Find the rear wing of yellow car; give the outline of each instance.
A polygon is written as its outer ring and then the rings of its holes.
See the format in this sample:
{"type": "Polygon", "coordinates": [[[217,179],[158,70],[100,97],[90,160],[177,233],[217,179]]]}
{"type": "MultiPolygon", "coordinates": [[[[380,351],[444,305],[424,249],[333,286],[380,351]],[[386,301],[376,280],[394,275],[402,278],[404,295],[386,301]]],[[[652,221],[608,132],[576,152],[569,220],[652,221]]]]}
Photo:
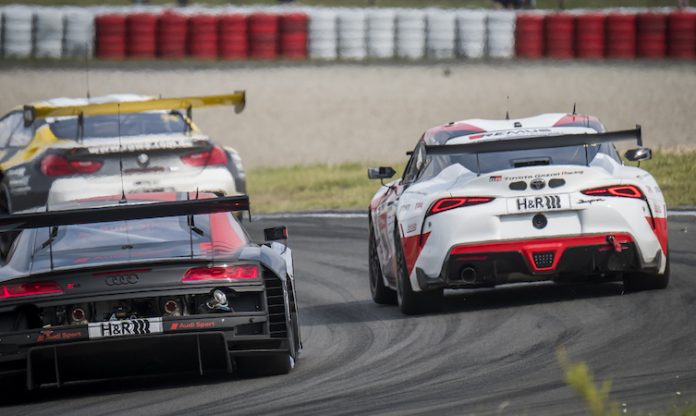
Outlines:
{"type": "Polygon", "coordinates": [[[137,101],[110,102],[70,106],[54,106],[43,104],[24,105],[23,114],[25,125],[30,125],[37,119],[52,117],[64,117],[75,116],[79,117],[125,113],[136,113],[148,111],[186,109],[188,115],[191,119],[191,109],[217,106],[234,106],[236,114],[242,112],[246,103],[245,91],[237,91],[231,94],[172,98],[161,98],[137,101]]]}

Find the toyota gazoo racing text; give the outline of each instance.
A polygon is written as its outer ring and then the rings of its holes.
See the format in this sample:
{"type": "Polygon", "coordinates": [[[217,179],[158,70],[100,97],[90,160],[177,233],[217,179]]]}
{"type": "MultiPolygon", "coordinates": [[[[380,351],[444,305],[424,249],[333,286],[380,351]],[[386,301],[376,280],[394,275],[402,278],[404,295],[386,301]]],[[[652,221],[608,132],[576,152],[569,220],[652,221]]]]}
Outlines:
{"type": "Polygon", "coordinates": [[[247,195],[218,197],[211,194],[149,193],[99,198],[58,205],[48,213],[42,209],[0,217],[0,230],[20,231],[0,272],[0,397],[20,389],[62,385],[74,381],[175,372],[201,374],[232,372],[250,376],[288,373],[293,366],[301,346],[291,250],[285,244],[287,235],[284,226],[266,230],[266,243],[255,245],[232,213],[250,209],[247,195]]]}
{"type": "MultiPolygon", "coordinates": [[[[641,129],[610,132],[595,117],[571,114],[545,114],[514,120],[467,120],[433,128],[425,132],[413,151],[402,178],[382,186],[372,199],[369,210],[369,239],[370,281],[373,300],[378,303],[398,303],[405,314],[418,313],[437,309],[444,288],[492,287],[499,284],[531,281],[622,280],[627,289],[635,290],[667,287],[669,276],[666,206],[659,186],[649,173],[637,167],[625,166],[613,145],[614,141],[631,140],[642,146],[641,129]]],[[[625,159],[638,162],[651,158],[651,149],[640,147],[626,152],[625,159]]],[[[369,169],[369,178],[385,180],[395,175],[391,167],[369,169]]]]}
{"type": "Polygon", "coordinates": [[[29,104],[14,110],[0,119],[0,212],[11,213],[30,208],[102,195],[149,192],[209,192],[219,195],[245,194],[245,173],[237,151],[213,143],[192,121],[192,109],[214,106],[234,106],[237,112],[242,111],[246,102],[244,91],[225,95],[175,98],[158,98],[136,95],[115,95],[85,99],[60,98],[29,104]]]}

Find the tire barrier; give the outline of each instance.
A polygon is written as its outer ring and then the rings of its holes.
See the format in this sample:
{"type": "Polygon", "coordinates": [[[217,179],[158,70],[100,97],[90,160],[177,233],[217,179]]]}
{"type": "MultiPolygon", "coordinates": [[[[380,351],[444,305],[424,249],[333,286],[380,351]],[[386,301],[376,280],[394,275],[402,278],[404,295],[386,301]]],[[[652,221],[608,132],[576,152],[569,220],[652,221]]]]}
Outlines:
{"type": "Polygon", "coordinates": [[[514,12],[502,11],[495,11],[488,15],[487,35],[488,47],[488,56],[495,58],[510,58],[514,56],[515,48],[515,33],[516,15],[514,12]]]}
{"type": "Polygon", "coordinates": [[[338,55],[340,59],[355,60],[364,60],[367,56],[367,42],[366,44],[367,26],[366,13],[361,10],[348,10],[338,14],[337,20],[338,38],[338,55]]]}
{"type": "Polygon", "coordinates": [[[126,52],[129,57],[138,58],[155,58],[157,49],[157,37],[156,39],[158,18],[156,15],[147,13],[137,13],[127,15],[126,20],[126,52]]]}
{"type": "Polygon", "coordinates": [[[96,58],[177,59],[191,57],[205,59],[322,59],[326,60],[401,59],[508,58],[609,59],[696,59],[696,9],[624,9],[564,12],[420,9],[277,7],[196,7],[181,9],[155,6],[78,8],[12,5],[0,8],[0,54],[6,58],[21,59],[96,58]]]}
{"type": "Polygon", "coordinates": [[[255,59],[276,59],[278,56],[278,36],[279,20],[278,15],[265,13],[253,13],[248,18],[249,50],[249,57],[255,59]]]}
{"type": "Polygon", "coordinates": [[[214,15],[202,14],[198,14],[189,17],[188,24],[188,52],[191,57],[202,59],[216,59],[218,56],[218,17],[214,15]]]}
{"type": "Polygon", "coordinates": [[[94,26],[94,14],[88,10],[75,8],[65,11],[63,46],[62,51],[63,57],[72,58],[89,58],[93,56],[95,31],[94,26]]]}
{"type": "Polygon", "coordinates": [[[688,59],[692,59],[696,58],[696,12],[689,12],[677,11],[670,14],[668,18],[668,56],[672,58],[688,59]]]}
{"type": "Polygon", "coordinates": [[[28,58],[32,56],[33,40],[32,31],[34,14],[33,10],[27,7],[17,6],[4,8],[3,15],[3,47],[5,57],[18,58],[28,58]]]}
{"type": "Polygon", "coordinates": [[[64,24],[64,17],[62,11],[58,9],[40,9],[36,11],[34,18],[34,41],[33,56],[39,58],[52,58],[56,59],[62,57],[64,24]]]}
{"type": "Polygon", "coordinates": [[[312,10],[309,15],[308,36],[308,44],[309,57],[313,59],[332,60],[337,59],[338,44],[337,39],[337,15],[334,11],[326,10],[312,10]]]}
{"type": "Polygon", "coordinates": [[[172,12],[166,12],[159,16],[157,24],[157,56],[164,58],[171,59],[184,58],[188,49],[186,44],[188,32],[188,21],[186,17],[180,14],[172,12]]]}
{"type": "Polygon", "coordinates": [[[307,59],[307,44],[308,16],[304,13],[289,13],[280,16],[279,25],[279,50],[281,57],[289,59],[307,59]]]}
{"type": "Polygon", "coordinates": [[[396,26],[395,51],[398,58],[410,59],[413,60],[422,59],[425,55],[425,49],[426,37],[425,33],[426,27],[425,13],[420,10],[405,10],[397,12],[396,19],[396,26]]]}
{"type": "Polygon", "coordinates": [[[367,53],[368,57],[373,58],[386,59],[395,57],[395,51],[396,13],[392,10],[371,10],[367,12],[367,53]]]}
{"type": "Polygon", "coordinates": [[[606,42],[605,49],[607,58],[630,59],[636,57],[636,18],[635,14],[617,13],[612,13],[607,16],[606,23],[606,42]]]}
{"type": "Polygon", "coordinates": [[[426,13],[426,55],[431,58],[438,59],[451,59],[455,57],[456,47],[456,14],[447,11],[433,10],[426,13]]]}
{"type": "Polygon", "coordinates": [[[647,58],[662,58],[666,56],[666,43],[667,21],[667,15],[660,13],[641,13],[637,15],[637,56],[647,58]]]}
{"type": "Polygon", "coordinates": [[[588,59],[599,59],[604,57],[605,33],[605,15],[600,13],[589,13],[576,16],[575,23],[575,52],[577,58],[588,59]]]}
{"type": "Polygon", "coordinates": [[[126,55],[126,16],[122,14],[106,14],[95,17],[96,35],[96,56],[105,59],[123,59],[126,55]]]}
{"type": "Polygon", "coordinates": [[[574,16],[567,13],[554,13],[547,16],[545,28],[546,46],[546,56],[553,58],[566,59],[574,57],[574,16]]]}
{"type": "Polygon", "coordinates": [[[248,19],[247,15],[241,14],[230,14],[220,16],[219,21],[218,46],[219,57],[222,59],[235,60],[246,59],[249,53],[248,48],[248,19]]]}
{"type": "Polygon", "coordinates": [[[457,26],[457,55],[466,58],[481,58],[485,56],[486,34],[486,12],[474,10],[459,11],[456,16],[457,26]]]}
{"type": "Polygon", "coordinates": [[[545,16],[537,13],[520,14],[517,18],[515,33],[516,41],[515,48],[517,57],[530,58],[541,58],[544,53],[544,22],[545,16]]]}

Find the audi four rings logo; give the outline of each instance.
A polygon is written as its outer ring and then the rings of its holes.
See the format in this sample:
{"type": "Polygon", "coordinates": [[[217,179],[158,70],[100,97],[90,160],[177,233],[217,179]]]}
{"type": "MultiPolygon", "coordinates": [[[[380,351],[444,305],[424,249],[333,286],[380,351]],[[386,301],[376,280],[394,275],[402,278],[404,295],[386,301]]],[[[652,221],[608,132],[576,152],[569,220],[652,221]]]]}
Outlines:
{"type": "Polygon", "coordinates": [[[533,179],[530,183],[530,187],[535,190],[539,190],[545,187],[545,182],[543,179],[537,178],[535,179],[533,179]]]}
{"type": "Polygon", "coordinates": [[[125,285],[134,284],[138,283],[139,279],[138,274],[132,274],[113,275],[105,278],[105,284],[108,286],[118,286],[125,285]]]}

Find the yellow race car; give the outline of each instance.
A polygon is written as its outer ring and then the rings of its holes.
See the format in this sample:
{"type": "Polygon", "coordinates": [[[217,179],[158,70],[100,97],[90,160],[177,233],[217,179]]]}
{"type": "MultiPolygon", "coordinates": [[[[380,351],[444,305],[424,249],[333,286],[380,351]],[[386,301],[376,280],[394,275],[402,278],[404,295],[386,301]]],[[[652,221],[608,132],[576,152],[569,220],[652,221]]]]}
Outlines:
{"type": "Polygon", "coordinates": [[[245,91],[225,95],[173,98],[155,98],[137,95],[115,95],[85,99],[59,98],[18,107],[0,119],[0,213],[11,213],[35,207],[104,195],[155,192],[210,192],[223,196],[246,193],[245,175],[240,157],[234,149],[217,145],[192,123],[192,109],[213,106],[232,106],[240,113],[245,105],[245,91]]]}

